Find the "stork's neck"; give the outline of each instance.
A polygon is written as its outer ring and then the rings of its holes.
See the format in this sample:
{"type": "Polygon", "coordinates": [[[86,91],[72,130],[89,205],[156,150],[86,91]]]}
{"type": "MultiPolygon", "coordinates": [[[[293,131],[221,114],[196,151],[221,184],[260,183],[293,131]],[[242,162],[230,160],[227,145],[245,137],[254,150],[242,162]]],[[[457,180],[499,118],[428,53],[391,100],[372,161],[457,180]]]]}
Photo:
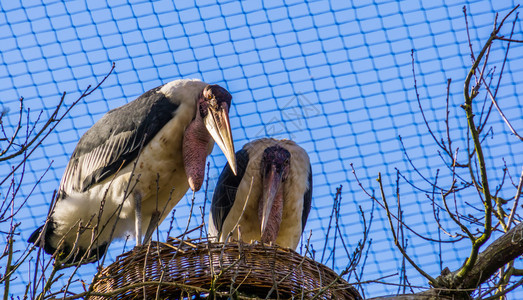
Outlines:
{"type": "Polygon", "coordinates": [[[207,155],[208,147],[211,137],[207,130],[201,117],[197,111],[196,113],[196,117],[185,130],[183,142],[183,157],[185,170],[190,187],[193,191],[197,191],[201,188],[205,174],[205,164],[207,155]]]}
{"type": "MultiPolygon", "coordinates": [[[[274,198],[273,206],[272,207],[268,219],[265,231],[261,239],[263,243],[275,242],[277,238],[280,226],[282,220],[283,208],[283,186],[280,186],[274,198]]],[[[259,214],[259,219],[261,223],[263,209],[260,207],[258,210],[259,214]]],[[[259,202],[261,207],[262,205],[261,199],[259,202]]]]}

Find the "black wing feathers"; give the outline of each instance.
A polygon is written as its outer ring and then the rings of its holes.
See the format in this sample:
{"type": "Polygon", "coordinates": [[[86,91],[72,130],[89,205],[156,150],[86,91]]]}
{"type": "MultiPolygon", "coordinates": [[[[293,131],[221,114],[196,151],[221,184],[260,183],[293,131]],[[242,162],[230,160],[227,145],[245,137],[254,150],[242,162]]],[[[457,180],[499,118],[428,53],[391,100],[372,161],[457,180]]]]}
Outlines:
{"type": "Polygon", "coordinates": [[[313,187],[312,176],[312,170],[310,164],[309,166],[308,187],[304,195],[303,209],[302,216],[302,233],[305,228],[308,216],[310,212],[312,203],[312,191],[313,187]]]}
{"type": "Polygon", "coordinates": [[[213,196],[211,208],[211,213],[213,218],[212,223],[220,234],[225,220],[235,201],[237,191],[247,168],[249,160],[249,155],[247,150],[243,149],[236,152],[237,170],[237,175],[236,177],[227,163],[219,177],[213,196]]]}
{"type": "Polygon", "coordinates": [[[173,116],[179,105],[165,97],[163,93],[159,92],[160,86],[145,93],[135,100],[127,104],[108,112],[83,135],[73,153],[64,175],[61,188],[66,190],[85,191],[93,185],[107,178],[136,158],[141,147],[147,144],[173,116]]]}

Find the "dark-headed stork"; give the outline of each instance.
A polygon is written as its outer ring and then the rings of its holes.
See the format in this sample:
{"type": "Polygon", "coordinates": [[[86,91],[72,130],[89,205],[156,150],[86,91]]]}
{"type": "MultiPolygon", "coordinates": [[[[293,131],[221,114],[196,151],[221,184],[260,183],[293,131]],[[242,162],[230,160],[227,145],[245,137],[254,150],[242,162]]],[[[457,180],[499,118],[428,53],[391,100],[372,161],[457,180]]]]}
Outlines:
{"type": "Polygon", "coordinates": [[[239,225],[241,235],[240,239],[246,242],[250,242],[254,240],[266,243],[274,243],[280,246],[289,248],[296,249],[303,231],[311,208],[312,188],[312,178],[310,162],[306,151],[291,140],[280,140],[265,138],[247,143],[236,155],[238,171],[237,176],[229,166],[225,166],[218,180],[212,201],[209,224],[209,235],[224,243],[229,235],[234,239],[238,239],[238,232],[235,225],[239,225]]]}
{"type": "Polygon", "coordinates": [[[77,261],[90,249],[89,256],[103,254],[113,238],[123,237],[134,232],[138,246],[147,230],[142,224],[149,224],[147,235],[151,228],[163,221],[172,209],[186,193],[189,187],[197,192],[203,184],[206,158],[211,152],[216,141],[232,168],[236,172],[233,141],[228,115],[232,98],[228,91],[217,85],[210,85],[199,80],[176,80],[146,92],[132,102],[108,112],[85,133],[79,141],[66,168],[60,184],[57,199],[46,224],[35,231],[28,240],[52,254],[60,247],[67,253],[77,249],[76,256],[69,261],[77,261]]]}

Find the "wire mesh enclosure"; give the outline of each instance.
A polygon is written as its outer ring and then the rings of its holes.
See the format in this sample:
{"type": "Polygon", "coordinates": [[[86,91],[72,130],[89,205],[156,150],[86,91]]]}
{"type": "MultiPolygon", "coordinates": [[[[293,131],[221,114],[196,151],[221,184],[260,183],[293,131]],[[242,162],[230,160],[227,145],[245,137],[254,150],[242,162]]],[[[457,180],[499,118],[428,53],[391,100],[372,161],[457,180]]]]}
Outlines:
{"type": "MultiPolygon", "coordinates": [[[[150,89],[179,78],[197,78],[226,88],[233,97],[229,116],[236,149],[261,137],[290,138],[306,150],[311,160],[314,185],[312,207],[297,253],[305,254],[305,240],[309,241],[312,259],[339,274],[351,264],[354,252],[363,245],[360,264],[341,279],[358,289],[363,298],[428,289],[428,281],[398,252],[390,227],[392,223],[411,261],[436,278],[447,266],[451,271],[460,268],[471,251],[471,243],[460,227],[446,211],[435,186],[458,186],[461,192],[449,201],[451,214],[457,211],[474,234],[482,229],[484,203],[473,185],[462,184],[461,179],[470,177],[470,170],[453,163],[441,149],[441,140],[452,140],[452,151],[460,161],[467,161],[471,144],[465,112],[463,85],[474,59],[492,32],[493,24],[521,2],[516,0],[503,1],[383,0],[376,1],[292,0],[278,1],[194,0],[20,1],[0,0],[0,151],[17,151],[27,145],[33,150],[0,162],[0,197],[4,199],[0,214],[1,249],[6,249],[1,263],[11,258],[16,270],[0,269],[4,286],[9,278],[8,295],[15,297],[27,293],[34,298],[44,287],[50,271],[42,272],[42,268],[53,264],[50,256],[32,250],[26,241],[32,232],[45,222],[51,201],[78,139],[108,111],[129,102],[150,89]],[[371,199],[381,192],[376,182],[379,174],[392,212],[402,220],[390,222],[386,210],[371,199]],[[64,116],[53,131],[38,133],[47,121],[64,116]],[[90,87],[89,92],[106,76],[106,80],[86,97],[81,95],[90,87]],[[19,136],[9,147],[6,143],[17,131],[19,136]]],[[[489,94],[483,90],[474,106],[477,120],[489,120],[480,136],[490,182],[497,199],[512,207],[523,161],[523,145],[490,102],[489,94]]],[[[523,133],[523,57],[522,44],[496,40],[489,49],[488,79],[498,87],[496,97],[501,110],[519,136],[523,133]]],[[[207,180],[200,192],[183,198],[152,238],[161,242],[207,221],[210,203],[218,177],[227,160],[216,146],[208,160],[207,180]]],[[[113,241],[104,262],[65,269],[50,297],[66,297],[83,291],[100,269],[115,262],[114,268],[131,257],[116,258],[133,248],[132,232],[128,239],[113,241]]],[[[521,40],[522,22],[512,16],[501,34],[521,40]]],[[[522,299],[521,287],[508,294],[508,299],[522,299]]],[[[493,239],[502,234],[501,225],[494,224],[493,239]]],[[[203,253],[215,249],[205,243],[203,253]]],[[[271,255],[290,252],[272,249],[271,255]]],[[[519,257],[514,266],[522,268],[519,257]]],[[[293,252],[294,262],[302,262],[293,252]]],[[[196,232],[186,238],[198,238],[196,232]]]]}

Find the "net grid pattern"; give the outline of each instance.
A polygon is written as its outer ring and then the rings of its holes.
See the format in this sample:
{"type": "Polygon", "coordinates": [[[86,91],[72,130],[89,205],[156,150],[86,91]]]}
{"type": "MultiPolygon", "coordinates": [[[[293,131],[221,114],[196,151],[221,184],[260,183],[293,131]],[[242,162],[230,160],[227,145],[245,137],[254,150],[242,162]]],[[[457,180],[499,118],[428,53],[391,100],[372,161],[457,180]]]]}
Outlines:
{"type": "MultiPolygon", "coordinates": [[[[424,189],[429,188],[408,162],[405,152],[424,176],[433,180],[437,169],[446,169],[437,154],[437,146],[425,127],[416,99],[410,50],[414,49],[414,68],[421,101],[430,126],[438,137],[446,135],[444,119],[447,78],[453,79],[450,89],[451,135],[462,148],[466,139],[466,125],[461,108],[463,81],[471,64],[462,7],[466,5],[473,49],[477,52],[490,33],[496,11],[502,16],[520,2],[516,1],[421,1],[314,1],[139,1],[58,1],[24,2],[0,0],[0,109],[7,112],[3,120],[8,132],[16,125],[20,97],[24,97],[24,107],[30,109],[30,124],[43,110],[42,121],[51,115],[63,92],[67,93],[63,111],[90,85],[94,85],[108,73],[113,61],[117,67],[100,88],[76,105],[57,128],[30,157],[17,201],[29,200],[15,217],[21,235],[14,247],[24,250],[29,234],[44,221],[53,192],[57,187],[68,160],[80,136],[109,110],[127,103],[149,89],[178,78],[197,78],[224,86],[234,96],[230,115],[236,149],[251,140],[262,137],[291,138],[307,150],[311,158],[314,177],[313,207],[304,234],[305,239],[312,231],[311,240],[317,261],[322,255],[336,188],[342,185],[341,233],[351,252],[362,237],[363,228],[359,205],[370,218],[372,203],[355,182],[350,165],[354,166],[363,185],[376,188],[375,180],[381,171],[388,196],[395,196],[396,169],[400,170],[405,178],[424,189]]],[[[397,273],[401,266],[401,254],[395,249],[385,213],[376,206],[372,222],[370,246],[362,280],[370,280],[397,273]]],[[[523,90],[523,52],[520,45],[512,44],[498,96],[503,110],[520,134],[523,130],[523,106],[517,97],[523,90]]],[[[523,151],[497,114],[492,114],[494,138],[488,139],[485,155],[491,168],[507,168],[513,177],[520,173],[523,151]]],[[[400,189],[405,222],[422,234],[438,239],[432,208],[424,194],[402,181],[400,189]]],[[[410,256],[435,277],[440,272],[439,247],[408,235],[410,256]]],[[[323,263],[340,273],[348,261],[338,235],[335,243],[331,232],[323,263]]],[[[457,268],[469,253],[469,243],[442,245],[443,267],[457,268]]],[[[216,146],[210,158],[208,200],[226,160],[216,146]]],[[[189,195],[176,206],[173,234],[185,229],[191,203],[189,195]]],[[[366,297],[395,293],[398,288],[385,285],[363,286],[366,297]]],[[[16,274],[11,290],[16,295],[25,289],[28,267],[23,266],[16,274]]],[[[489,63],[499,66],[503,61],[506,43],[494,43],[489,63]]],[[[132,246],[130,242],[114,242],[110,249],[108,262],[132,246]]],[[[406,268],[410,284],[422,286],[427,284],[412,268],[406,268]]],[[[80,268],[77,276],[88,282],[96,270],[93,265],[80,268]]],[[[476,211],[465,203],[476,194],[461,194],[460,209],[471,214],[476,211]]],[[[19,161],[14,160],[0,166],[0,179],[19,161]]],[[[195,207],[204,206],[205,193],[196,194],[195,207]]],[[[459,230],[449,219],[441,221],[451,231],[459,230]]],[[[493,187],[503,178],[500,172],[491,176],[493,187]]],[[[199,212],[193,213],[192,226],[202,220],[199,212]]],[[[160,235],[164,240],[168,224],[160,226],[160,235]]],[[[4,198],[8,189],[2,185],[0,192],[4,198]]],[[[388,281],[398,283],[400,279],[397,275],[388,281]]],[[[514,32],[523,31],[518,21],[514,32]]],[[[9,226],[3,223],[0,230],[7,231],[9,226]]],[[[512,299],[520,297],[522,292],[515,292],[512,299]]]]}

